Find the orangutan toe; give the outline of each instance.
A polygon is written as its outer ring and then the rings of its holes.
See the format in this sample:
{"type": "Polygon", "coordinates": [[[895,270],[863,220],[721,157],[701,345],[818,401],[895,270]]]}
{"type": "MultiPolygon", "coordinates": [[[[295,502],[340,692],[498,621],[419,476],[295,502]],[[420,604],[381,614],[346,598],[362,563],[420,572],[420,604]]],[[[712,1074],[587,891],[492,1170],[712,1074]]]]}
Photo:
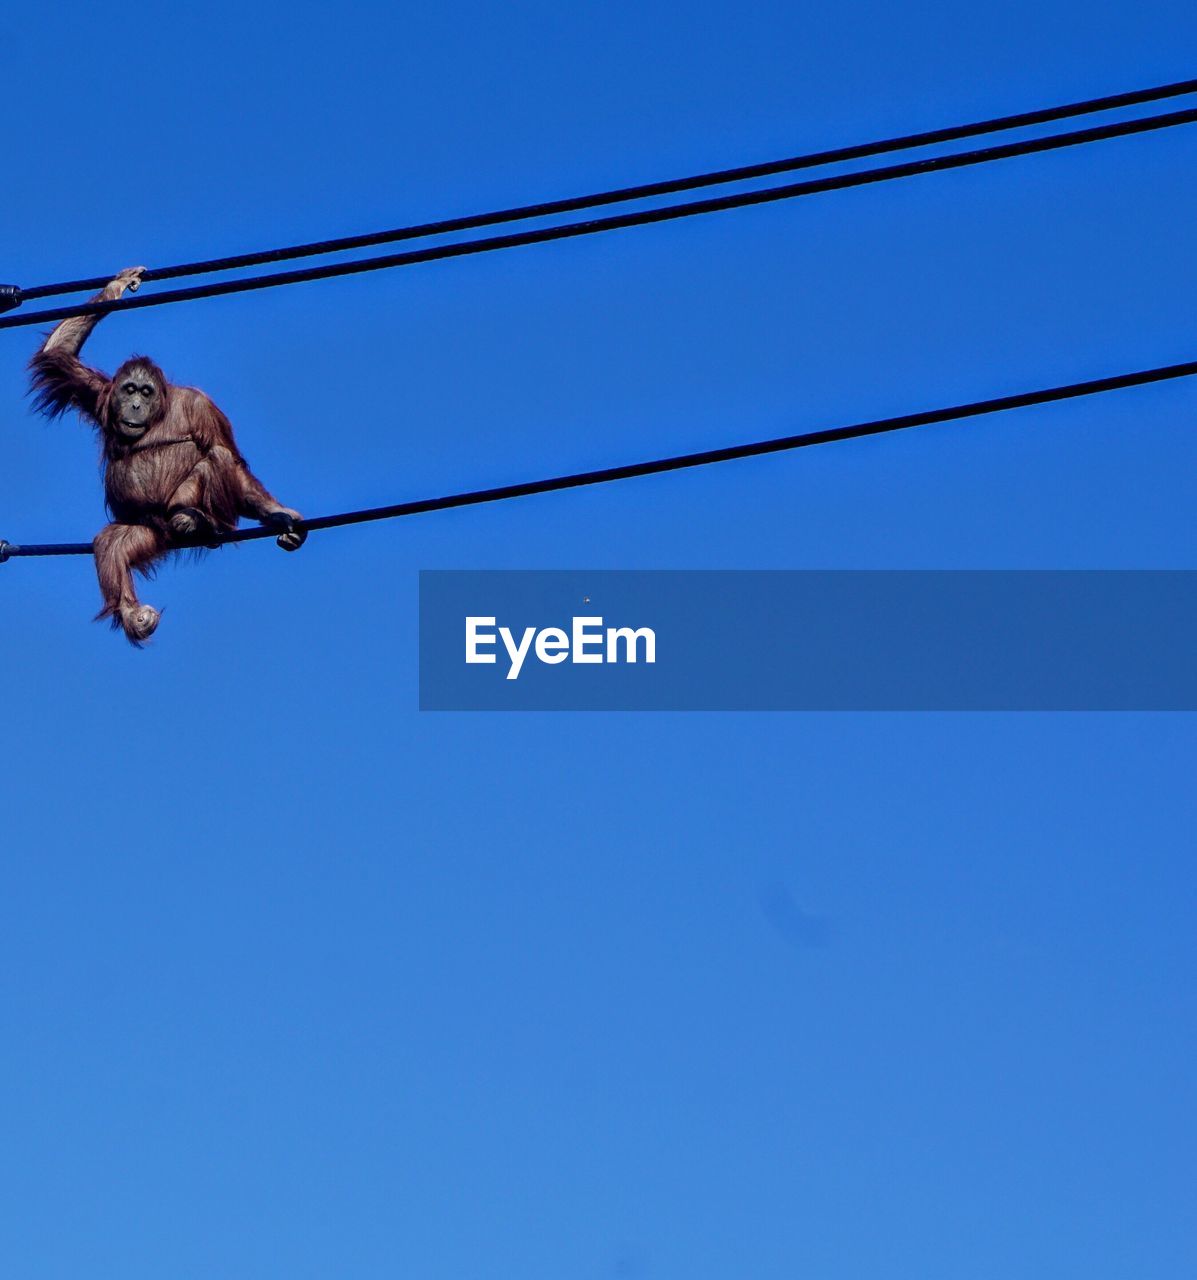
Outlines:
{"type": "Polygon", "coordinates": [[[136,644],[142,643],[154,633],[160,621],[160,612],[149,605],[135,605],[122,610],[120,616],[122,628],[129,640],[136,644]]]}

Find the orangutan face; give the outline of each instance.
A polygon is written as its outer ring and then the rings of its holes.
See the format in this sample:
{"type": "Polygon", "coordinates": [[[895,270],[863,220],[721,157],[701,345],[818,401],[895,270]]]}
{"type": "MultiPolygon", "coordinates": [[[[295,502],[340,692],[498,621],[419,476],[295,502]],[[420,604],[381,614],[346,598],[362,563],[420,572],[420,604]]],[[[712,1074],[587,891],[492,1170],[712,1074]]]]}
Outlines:
{"type": "Polygon", "coordinates": [[[162,393],[154,374],[143,366],[134,365],[122,372],[113,390],[113,421],[116,429],[123,438],[135,440],[143,436],[160,414],[162,405],[162,393]]]}

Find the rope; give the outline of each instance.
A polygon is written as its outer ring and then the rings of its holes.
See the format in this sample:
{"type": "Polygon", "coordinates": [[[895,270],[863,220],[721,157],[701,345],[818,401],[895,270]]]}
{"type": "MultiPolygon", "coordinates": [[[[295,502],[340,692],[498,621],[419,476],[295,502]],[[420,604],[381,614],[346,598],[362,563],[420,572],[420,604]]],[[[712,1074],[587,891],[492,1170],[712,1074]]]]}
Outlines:
{"type": "MultiPolygon", "coordinates": [[[[326,516],[298,522],[296,527],[310,532],[494,502],[669,472],[980,416],[1197,375],[1197,361],[1182,363],[856,424],[610,467],[326,516]]],[[[0,564],[13,557],[88,555],[93,551],[91,543],[15,545],[0,541],[0,564]]],[[[237,531],[218,540],[222,543],[235,543],[277,536],[277,529],[257,527],[237,531]]]]}
{"type": "Polygon", "coordinates": [[[357,260],[183,288],[148,295],[140,293],[115,301],[90,302],[0,318],[0,329],[35,325],[81,315],[102,315],[117,310],[138,309],[398,267],[622,229],[909,177],[921,174],[949,170],[1164,129],[1197,122],[1197,107],[1184,110],[990,147],[750,191],[577,222],[357,260]]]}
{"type": "MultiPolygon", "coordinates": [[[[880,155],[1175,98],[1197,92],[1197,78],[983,120],[759,163],[577,196],[402,227],[146,270],[144,281],[160,281],[375,246],[445,233],[454,233],[539,217],[564,214],[638,199],[656,197],[880,155]]],[[[14,286],[0,286],[0,310],[8,309],[21,301],[101,289],[110,277],[96,277],[31,287],[22,291],[14,286]],[[5,305],[5,289],[16,297],[5,305]]]]}

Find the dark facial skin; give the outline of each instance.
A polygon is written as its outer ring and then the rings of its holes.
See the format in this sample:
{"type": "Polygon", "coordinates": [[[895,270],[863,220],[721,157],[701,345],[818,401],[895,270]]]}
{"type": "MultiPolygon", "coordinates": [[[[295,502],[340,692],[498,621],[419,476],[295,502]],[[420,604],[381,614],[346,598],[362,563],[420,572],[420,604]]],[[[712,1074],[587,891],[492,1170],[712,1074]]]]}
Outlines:
{"type": "Polygon", "coordinates": [[[134,367],[124,374],[114,389],[115,419],[118,431],[124,439],[135,440],[144,435],[155,418],[161,406],[161,393],[155,379],[145,368],[134,367]]]}

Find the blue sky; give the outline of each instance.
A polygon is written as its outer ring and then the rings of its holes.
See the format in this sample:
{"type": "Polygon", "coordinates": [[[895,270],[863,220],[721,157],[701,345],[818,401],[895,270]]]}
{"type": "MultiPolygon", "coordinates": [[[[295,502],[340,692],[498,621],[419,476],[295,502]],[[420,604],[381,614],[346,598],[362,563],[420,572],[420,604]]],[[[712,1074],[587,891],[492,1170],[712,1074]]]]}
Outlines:
{"type": "MultiPolygon", "coordinates": [[[[1183,715],[420,715],[415,709],[416,573],[427,568],[1195,567],[1197,385],[1172,385],[594,490],[316,535],[295,557],[259,543],[165,571],[145,594],[166,616],[144,653],[90,623],[98,594],[86,560],[12,562],[0,570],[5,692],[0,730],[1,1259],[24,1279],[322,1276],[712,1277],[1168,1277],[1193,1274],[1193,719],[1183,715]]],[[[801,430],[1195,357],[1197,131],[1173,132],[628,233],[110,318],[87,349],[105,367],[140,349],[223,405],[255,469],[280,497],[310,515],[801,430]]],[[[1197,16],[1187,3],[841,4],[515,4],[8,6],[1,18],[7,112],[1,279],[31,283],[304,240],[743,162],[1188,77],[1197,69],[1197,16]]],[[[35,421],[22,397],[32,332],[0,333],[0,536],[16,541],[79,540],[103,521],[93,445],[82,426],[35,421]]]]}

